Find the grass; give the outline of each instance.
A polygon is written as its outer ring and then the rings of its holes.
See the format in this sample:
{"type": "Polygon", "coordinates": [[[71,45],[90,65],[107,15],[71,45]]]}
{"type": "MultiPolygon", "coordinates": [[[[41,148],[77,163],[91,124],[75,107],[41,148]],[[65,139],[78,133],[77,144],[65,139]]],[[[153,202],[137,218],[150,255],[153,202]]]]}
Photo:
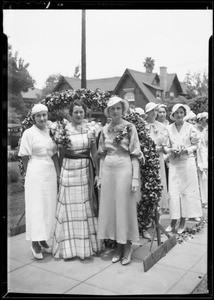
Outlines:
{"type": "MultiPolygon", "coordinates": [[[[10,228],[14,228],[18,222],[25,208],[24,197],[24,190],[22,186],[22,177],[19,172],[18,163],[18,162],[14,161],[16,162],[8,162],[8,174],[13,173],[13,174],[17,172],[17,182],[10,182],[10,180],[8,180],[8,193],[7,191],[8,199],[8,212],[7,214],[8,234],[10,234],[10,228]]],[[[25,223],[25,216],[24,216],[20,223],[20,225],[24,225],[25,223]]]]}

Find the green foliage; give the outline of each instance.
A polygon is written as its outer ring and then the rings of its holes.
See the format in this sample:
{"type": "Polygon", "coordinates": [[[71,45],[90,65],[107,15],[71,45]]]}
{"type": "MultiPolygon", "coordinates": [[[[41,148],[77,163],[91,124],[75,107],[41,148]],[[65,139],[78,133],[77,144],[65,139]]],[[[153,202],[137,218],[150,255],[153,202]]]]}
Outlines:
{"type": "Polygon", "coordinates": [[[206,96],[198,96],[194,98],[190,99],[188,99],[182,96],[180,96],[172,100],[166,101],[163,103],[167,105],[167,116],[170,121],[169,117],[173,106],[178,103],[184,104],[188,105],[191,109],[196,115],[201,112],[208,112],[208,97],[206,96]]]}
{"type": "Polygon", "coordinates": [[[9,109],[8,116],[10,119],[12,124],[13,122],[14,124],[13,117],[18,121],[14,123],[20,123],[21,120],[23,120],[25,113],[26,115],[27,109],[25,105],[22,97],[20,93],[19,94],[9,93],[8,94],[8,107],[9,109]]]}
{"type": "Polygon", "coordinates": [[[80,69],[79,65],[75,67],[74,76],[75,78],[79,78],[80,76],[80,69]]]}
{"type": "Polygon", "coordinates": [[[22,115],[18,114],[15,108],[10,106],[8,108],[8,123],[17,124],[21,123],[22,115]]]}
{"type": "Polygon", "coordinates": [[[155,60],[150,57],[146,57],[144,62],[143,64],[146,69],[146,73],[152,73],[154,68],[155,62],[155,60]]]}
{"type": "Polygon", "coordinates": [[[26,108],[22,97],[20,92],[27,92],[29,88],[34,88],[35,81],[30,75],[27,69],[29,67],[29,63],[25,64],[23,59],[18,57],[18,53],[17,51],[14,56],[12,52],[12,47],[13,46],[9,45],[8,50],[8,106],[10,111],[8,112],[9,122],[14,123],[13,118],[15,119],[18,124],[23,118],[26,113],[26,108]]]}
{"type": "Polygon", "coordinates": [[[13,57],[12,51],[12,47],[10,45],[8,53],[8,92],[11,93],[16,94],[20,94],[21,92],[22,91],[27,92],[29,88],[33,88],[35,83],[35,81],[30,75],[27,69],[29,67],[29,63],[25,64],[23,59],[22,58],[18,58],[18,53],[17,51],[13,57]]]}
{"type": "Polygon", "coordinates": [[[162,192],[161,180],[159,176],[159,172],[160,164],[154,141],[150,137],[146,128],[146,123],[141,119],[137,113],[130,113],[125,116],[126,120],[134,124],[137,130],[141,148],[141,150],[144,154],[146,161],[144,166],[141,160],[140,170],[142,179],[141,188],[141,199],[137,205],[138,223],[140,235],[143,235],[143,230],[147,228],[148,224],[154,220],[155,214],[155,210],[158,206],[158,202],[160,201],[162,192]]]}
{"type": "Polygon", "coordinates": [[[19,178],[19,175],[18,170],[13,169],[9,169],[8,172],[8,182],[10,183],[14,183],[18,182],[19,178]]]}
{"type": "Polygon", "coordinates": [[[58,83],[60,79],[62,76],[62,75],[58,73],[59,74],[52,74],[47,78],[46,83],[46,87],[52,87],[57,83],[58,83]]]}
{"type": "Polygon", "coordinates": [[[205,72],[201,73],[201,72],[194,73],[192,76],[189,71],[185,76],[184,83],[185,83],[187,87],[187,92],[189,100],[190,99],[200,96],[206,97],[207,95],[208,97],[208,74],[205,72]]]}
{"type": "Polygon", "coordinates": [[[188,100],[188,104],[193,112],[197,115],[199,113],[204,112],[208,112],[208,97],[206,96],[198,96],[198,97],[188,100]]]}

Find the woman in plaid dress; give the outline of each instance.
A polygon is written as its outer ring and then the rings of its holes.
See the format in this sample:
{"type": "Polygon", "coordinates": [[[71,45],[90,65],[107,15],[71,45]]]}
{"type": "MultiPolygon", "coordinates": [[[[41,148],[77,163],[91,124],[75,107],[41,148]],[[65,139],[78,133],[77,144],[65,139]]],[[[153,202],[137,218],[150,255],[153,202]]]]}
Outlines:
{"type": "MultiPolygon", "coordinates": [[[[94,181],[93,167],[97,170],[96,151],[95,134],[89,126],[89,124],[83,121],[86,111],[85,105],[80,100],[76,100],[70,105],[69,113],[71,116],[71,123],[67,122],[64,131],[68,142],[66,147],[60,147],[60,160],[62,163],[59,184],[59,190],[56,214],[55,227],[53,239],[53,257],[67,259],[77,257],[84,259],[91,256],[95,253],[101,250],[101,244],[97,238],[97,219],[98,209],[96,199],[94,192],[94,185],[96,182],[97,176],[94,181]]],[[[60,131],[55,122],[52,126],[52,131],[56,136],[56,131],[60,131]]]]}

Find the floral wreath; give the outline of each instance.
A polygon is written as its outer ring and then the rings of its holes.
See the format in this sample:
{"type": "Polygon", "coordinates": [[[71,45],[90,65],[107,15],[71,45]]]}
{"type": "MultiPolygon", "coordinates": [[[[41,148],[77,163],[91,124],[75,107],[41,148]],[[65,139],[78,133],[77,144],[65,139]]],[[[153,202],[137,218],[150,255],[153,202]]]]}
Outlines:
{"type": "MultiPolygon", "coordinates": [[[[161,198],[162,187],[159,175],[159,171],[160,165],[158,155],[156,152],[155,144],[149,135],[145,123],[137,112],[126,113],[126,115],[122,118],[134,124],[137,130],[140,143],[141,150],[144,154],[145,158],[145,165],[140,164],[140,170],[142,179],[141,192],[141,199],[137,205],[138,223],[140,236],[143,236],[143,230],[148,228],[149,224],[154,221],[155,215],[155,211],[161,198]]],[[[82,89],[77,90],[68,90],[60,92],[54,92],[46,96],[47,97],[40,102],[48,107],[49,115],[49,119],[54,122],[57,121],[62,127],[65,126],[65,120],[62,114],[58,113],[64,109],[68,108],[73,101],[77,99],[82,100],[88,109],[92,111],[98,111],[103,112],[111,95],[110,93],[99,89],[94,90],[82,89]]],[[[23,126],[21,135],[23,134],[24,130],[32,126],[33,122],[31,116],[31,109],[22,123],[23,126]]],[[[129,126],[126,126],[117,134],[115,142],[119,143],[130,130],[129,126]]],[[[20,173],[24,176],[24,171],[21,159],[20,158],[19,165],[20,173]]],[[[66,141],[66,135],[65,137],[65,143],[66,141]]]]}

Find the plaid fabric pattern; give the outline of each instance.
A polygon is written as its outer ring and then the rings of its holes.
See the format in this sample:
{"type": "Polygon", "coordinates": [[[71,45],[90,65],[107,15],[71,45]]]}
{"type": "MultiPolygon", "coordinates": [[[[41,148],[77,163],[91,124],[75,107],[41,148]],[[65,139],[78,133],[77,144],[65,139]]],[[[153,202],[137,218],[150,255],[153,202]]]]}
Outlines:
{"type": "MultiPolygon", "coordinates": [[[[53,241],[53,255],[56,257],[61,257],[65,259],[76,257],[83,259],[92,255],[102,249],[102,243],[97,238],[97,218],[93,216],[91,208],[91,202],[89,198],[89,190],[88,186],[89,176],[89,159],[74,159],[64,158],[63,161],[60,178],[60,185],[56,213],[55,227],[53,241]]],[[[89,139],[87,137],[87,132],[80,132],[73,128],[70,133],[70,136],[72,148],[75,152],[79,153],[87,150],[90,145],[89,139]]]]}

